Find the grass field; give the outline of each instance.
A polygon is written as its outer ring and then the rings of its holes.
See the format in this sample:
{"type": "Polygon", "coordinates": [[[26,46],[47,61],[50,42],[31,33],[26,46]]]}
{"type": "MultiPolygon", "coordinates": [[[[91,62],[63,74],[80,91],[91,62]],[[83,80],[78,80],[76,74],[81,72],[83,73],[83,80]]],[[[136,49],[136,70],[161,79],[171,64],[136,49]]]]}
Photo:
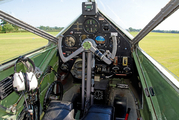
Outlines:
{"type": "MultiPolygon", "coordinates": [[[[25,53],[41,47],[45,45],[47,45],[48,41],[45,39],[34,34],[28,32],[25,32],[21,33],[8,33],[0,34],[0,63],[4,62],[3,61],[13,57],[18,56],[25,53]]],[[[55,36],[59,32],[51,32],[51,34],[55,36]]]]}
{"type": "MultiPolygon", "coordinates": [[[[140,47],[147,53],[176,75],[179,76],[179,46],[178,48],[179,42],[179,34],[163,33],[149,33],[139,44],[140,47]]],[[[26,33],[16,33],[0,34],[0,64],[3,61],[13,57],[18,56],[22,54],[35,49],[43,46],[47,44],[48,42],[47,40],[28,32],[24,32],[26,33]]],[[[58,34],[58,32],[51,32],[50,34],[54,35],[54,36],[58,34]]],[[[137,35],[137,32],[132,32],[130,33],[134,36],[137,35]]]]}
{"type": "MultiPolygon", "coordinates": [[[[175,75],[179,77],[179,34],[165,33],[156,33],[150,32],[140,43],[139,41],[139,46],[147,53],[164,66],[169,70],[175,74],[175,75]]],[[[132,32],[130,33],[134,36],[137,35],[137,32],[132,32]]]]}

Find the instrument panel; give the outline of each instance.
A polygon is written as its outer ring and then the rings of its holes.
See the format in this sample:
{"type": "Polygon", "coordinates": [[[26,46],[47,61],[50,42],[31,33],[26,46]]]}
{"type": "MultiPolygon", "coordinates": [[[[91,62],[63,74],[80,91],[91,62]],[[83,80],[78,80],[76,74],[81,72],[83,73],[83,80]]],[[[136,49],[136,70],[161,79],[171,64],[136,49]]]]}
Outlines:
{"type": "MultiPolygon", "coordinates": [[[[95,68],[95,73],[110,75],[113,74],[120,76],[124,76],[132,73],[131,70],[132,63],[131,52],[131,47],[127,37],[109,20],[99,12],[95,15],[87,15],[89,16],[82,15],[78,18],[70,28],[63,33],[64,36],[62,42],[62,51],[64,51],[64,56],[68,56],[79,48],[85,39],[89,38],[94,40],[97,44],[97,48],[103,53],[105,53],[107,49],[108,50],[112,53],[113,43],[111,35],[112,31],[118,34],[117,39],[117,51],[116,56],[114,61],[111,65],[107,65],[102,61],[96,57],[95,68]]],[[[81,54],[77,57],[81,58],[81,54]]]]}

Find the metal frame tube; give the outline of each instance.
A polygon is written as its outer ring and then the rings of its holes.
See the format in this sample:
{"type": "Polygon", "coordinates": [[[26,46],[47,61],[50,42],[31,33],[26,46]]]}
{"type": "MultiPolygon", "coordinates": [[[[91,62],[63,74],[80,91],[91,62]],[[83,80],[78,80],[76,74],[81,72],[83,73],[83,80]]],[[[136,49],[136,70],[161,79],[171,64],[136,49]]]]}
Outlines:
{"type": "Polygon", "coordinates": [[[92,73],[91,78],[92,76],[91,81],[91,92],[92,94],[93,93],[92,95],[91,93],[91,105],[93,105],[94,101],[94,85],[95,85],[94,82],[94,77],[95,73],[94,75],[95,63],[95,55],[93,53],[92,58],[92,70],[91,75],[92,73]]]}
{"type": "Polygon", "coordinates": [[[0,19],[2,19],[8,22],[21,28],[28,31],[33,33],[48,40],[52,42],[57,43],[58,40],[59,39],[50,34],[44,31],[30,25],[12,16],[0,10],[0,19]]]}
{"type": "Polygon", "coordinates": [[[87,57],[88,57],[87,60],[87,78],[86,91],[86,102],[87,100],[90,104],[90,100],[91,88],[91,73],[92,59],[92,53],[90,52],[86,53],[88,54],[87,57]]]}
{"type": "Polygon", "coordinates": [[[84,96],[85,92],[85,52],[83,52],[82,57],[82,110],[84,110],[84,100],[85,94],[84,96]]]}

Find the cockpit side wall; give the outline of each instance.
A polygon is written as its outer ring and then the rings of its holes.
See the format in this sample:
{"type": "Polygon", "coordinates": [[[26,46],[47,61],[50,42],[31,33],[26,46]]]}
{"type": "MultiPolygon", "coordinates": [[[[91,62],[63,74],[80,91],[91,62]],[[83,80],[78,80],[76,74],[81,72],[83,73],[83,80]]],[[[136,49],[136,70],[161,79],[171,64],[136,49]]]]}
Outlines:
{"type": "MultiPolygon", "coordinates": [[[[165,70],[166,75],[162,70],[166,68],[163,68],[159,67],[159,63],[153,60],[155,59],[150,59],[150,56],[149,56],[143,51],[138,47],[134,50],[133,54],[135,62],[143,88],[145,98],[147,102],[149,110],[151,113],[153,119],[169,119],[167,120],[179,118],[179,108],[178,110],[179,102],[178,104],[179,94],[177,84],[175,84],[170,80],[175,79],[168,76],[169,73],[168,72],[167,74],[165,70]]],[[[144,116],[147,114],[143,114],[144,116]]]]}
{"type": "MultiPolygon", "coordinates": [[[[49,72],[49,74],[47,69],[48,69],[50,65],[55,71],[58,71],[59,58],[57,54],[57,49],[55,44],[50,44],[44,48],[32,53],[25,56],[26,57],[28,57],[34,61],[36,67],[39,68],[39,69],[42,74],[39,76],[38,81],[38,86],[40,86],[40,101],[41,111],[43,108],[43,102],[45,94],[48,88],[53,81],[57,80],[53,72],[49,72]]],[[[23,115],[22,111],[23,111],[25,105],[24,104],[24,95],[23,97],[21,93],[22,92],[18,93],[13,90],[13,92],[8,95],[8,96],[1,100],[0,101],[0,119],[14,119],[12,120],[20,119],[21,115],[23,115]],[[14,107],[16,111],[12,111],[12,108],[14,107]],[[19,102],[17,101],[20,100],[19,102]]],[[[16,60],[12,61],[7,64],[1,66],[0,75],[0,82],[5,79],[8,78],[12,81],[13,81],[14,67],[16,60]]],[[[23,69],[23,65],[21,64],[17,64],[17,71],[23,69]]]]}

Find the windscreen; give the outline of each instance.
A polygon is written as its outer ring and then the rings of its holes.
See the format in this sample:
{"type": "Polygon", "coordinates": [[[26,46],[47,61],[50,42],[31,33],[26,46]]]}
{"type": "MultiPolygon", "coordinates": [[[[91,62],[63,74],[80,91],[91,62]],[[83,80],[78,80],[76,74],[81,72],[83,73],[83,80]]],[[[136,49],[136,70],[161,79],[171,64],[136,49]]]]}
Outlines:
{"type": "MultiPolygon", "coordinates": [[[[77,0],[73,1],[65,0],[35,0],[0,0],[0,10],[5,12],[31,25],[47,32],[55,36],[65,27],[69,25],[73,21],[82,13],[82,2],[86,2],[86,0],[77,0]]],[[[161,9],[165,5],[170,1],[168,0],[147,1],[139,0],[111,0],[113,1],[105,0],[96,0],[97,5],[99,9],[113,20],[117,24],[123,28],[129,31],[133,35],[135,36],[139,30],[143,28],[161,9]],[[136,30],[137,32],[132,32],[136,30]]],[[[15,49],[19,50],[20,43],[14,41],[14,39],[18,39],[22,36],[13,32],[20,32],[24,34],[21,40],[22,46],[24,46],[25,50],[21,50],[16,52],[18,56],[20,51],[21,53],[27,52],[45,45],[49,42],[48,41],[42,42],[46,39],[41,40],[38,36],[32,36],[28,34],[24,33],[24,30],[15,26],[9,25],[5,25],[7,21],[0,20],[0,33],[1,37],[0,38],[1,42],[0,44],[5,46],[1,46],[2,50],[1,49],[2,57],[3,57],[0,61],[13,57],[15,49]],[[27,39],[32,43],[32,47],[25,47],[23,39],[27,39]],[[34,43],[30,40],[36,41],[37,39],[40,40],[39,45],[34,47],[34,43]],[[11,49],[16,46],[14,43],[16,43],[17,48],[11,49]],[[8,55],[4,59],[4,54],[8,55]],[[7,53],[6,49],[11,50],[7,53]],[[12,44],[12,46],[8,45],[12,44]],[[13,54],[11,55],[11,51],[13,54]]],[[[28,42],[27,46],[30,44],[28,42]]]]}
{"type": "MultiPolygon", "coordinates": [[[[44,26],[55,27],[64,27],[71,23],[76,17],[82,13],[81,6],[82,6],[82,2],[86,2],[86,0],[77,0],[73,1],[63,0],[52,0],[54,1],[46,0],[3,0],[1,1],[0,2],[0,10],[12,15],[25,22],[36,27],[44,26]]],[[[161,8],[169,2],[169,0],[159,0],[155,1],[155,0],[150,1],[136,0],[114,0],[110,1],[108,0],[96,0],[99,9],[102,11],[119,25],[125,29],[142,29],[161,9],[161,8]]]]}

